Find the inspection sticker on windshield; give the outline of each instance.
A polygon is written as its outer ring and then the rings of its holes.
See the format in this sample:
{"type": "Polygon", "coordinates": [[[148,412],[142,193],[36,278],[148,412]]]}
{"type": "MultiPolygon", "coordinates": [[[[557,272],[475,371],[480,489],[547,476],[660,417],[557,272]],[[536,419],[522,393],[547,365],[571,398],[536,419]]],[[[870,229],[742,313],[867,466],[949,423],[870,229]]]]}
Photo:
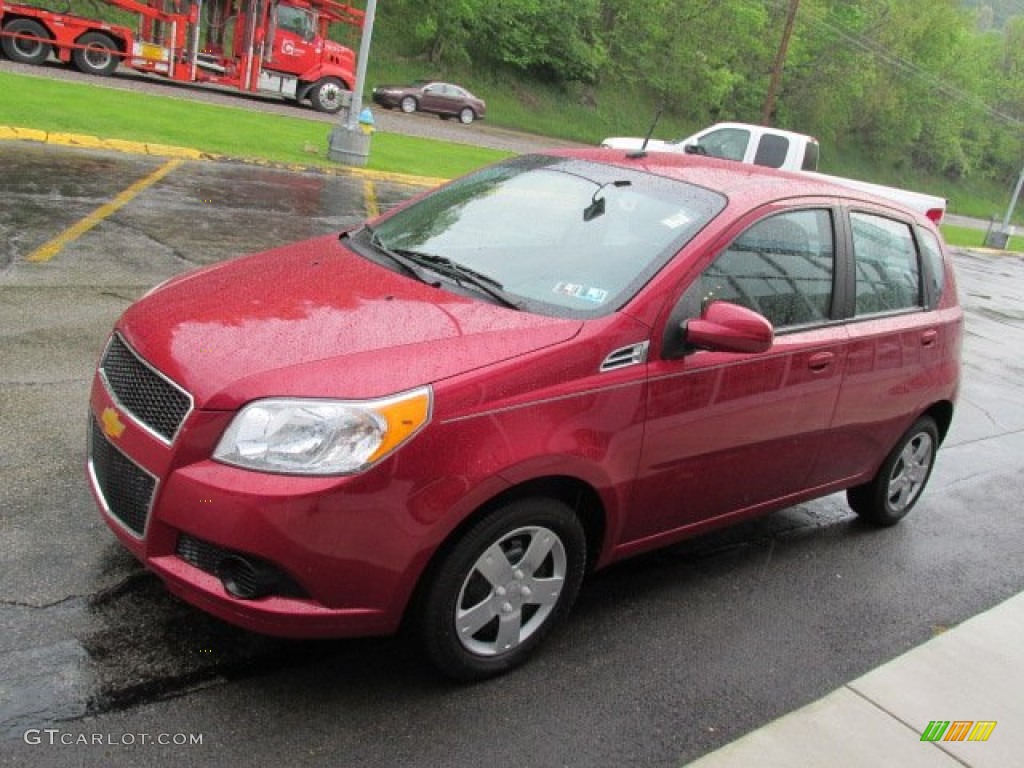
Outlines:
{"type": "Polygon", "coordinates": [[[585,285],[566,282],[559,282],[554,289],[555,293],[572,297],[593,303],[599,304],[604,302],[608,296],[608,291],[599,288],[584,286],[585,285]]]}
{"type": "Polygon", "coordinates": [[[688,224],[692,221],[692,217],[684,211],[680,211],[664,219],[662,219],[661,224],[671,229],[675,229],[688,224]]]}

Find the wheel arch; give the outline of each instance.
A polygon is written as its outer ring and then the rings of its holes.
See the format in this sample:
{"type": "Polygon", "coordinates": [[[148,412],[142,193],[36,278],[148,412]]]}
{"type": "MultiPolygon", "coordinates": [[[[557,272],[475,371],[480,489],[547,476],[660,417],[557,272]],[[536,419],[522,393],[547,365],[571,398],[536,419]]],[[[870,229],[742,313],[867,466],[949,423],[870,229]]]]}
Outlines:
{"type": "Polygon", "coordinates": [[[953,403],[947,400],[934,403],[921,415],[926,415],[933,418],[937,427],[940,446],[943,443],[951,425],[954,408],[953,403]]]}
{"type": "Polygon", "coordinates": [[[406,627],[414,617],[422,601],[422,595],[440,565],[454,546],[476,522],[498,508],[517,500],[534,497],[552,498],[563,503],[576,513],[582,524],[586,538],[586,572],[593,570],[604,545],[607,526],[606,510],[599,493],[592,485],[577,477],[562,475],[553,475],[529,479],[504,489],[478,506],[452,529],[432,554],[419,576],[405,607],[402,623],[406,627]]]}

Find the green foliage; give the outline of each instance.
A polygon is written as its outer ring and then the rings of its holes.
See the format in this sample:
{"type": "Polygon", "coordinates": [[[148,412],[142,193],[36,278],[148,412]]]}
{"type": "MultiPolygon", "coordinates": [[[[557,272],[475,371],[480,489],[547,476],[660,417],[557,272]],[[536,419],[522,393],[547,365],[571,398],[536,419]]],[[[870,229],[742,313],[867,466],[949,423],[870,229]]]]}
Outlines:
{"type": "MultiPolygon", "coordinates": [[[[759,121],[791,0],[394,0],[381,13],[385,39],[402,38],[401,55],[499,88],[526,102],[537,101],[538,81],[562,91],[562,109],[590,108],[587,128],[622,121],[609,111],[623,105],[612,93],[627,92],[645,121],[655,104],[664,105],[667,121],[697,127],[719,120],[759,121]]],[[[993,11],[958,0],[800,0],[773,118],[778,125],[821,137],[827,156],[835,146],[853,148],[898,174],[919,174],[954,180],[976,177],[1003,180],[1017,171],[1024,155],[1024,15],[1009,16],[1006,2],[993,11]]]]}
{"type": "MultiPolygon", "coordinates": [[[[658,106],[664,109],[657,136],[673,138],[719,120],[760,121],[788,10],[794,0],[390,0],[379,5],[370,69],[371,83],[408,81],[417,77],[443,77],[460,82],[489,101],[488,121],[593,143],[608,135],[642,134],[658,106]]],[[[846,157],[862,158],[849,175],[884,181],[927,179],[929,192],[971,185],[992,188],[1010,187],[1024,162],[1024,8],[1015,0],[800,0],[772,117],[775,125],[816,135],[822,142],[824,163],[846,164],[846,157]]],[[[85,15],[116,11],[99,0],[26,0],[35,4],[68,3],[85,15]]],[[[332,33],[348,44],[355,44],[352,27],[340,27],[332,33]]]]}

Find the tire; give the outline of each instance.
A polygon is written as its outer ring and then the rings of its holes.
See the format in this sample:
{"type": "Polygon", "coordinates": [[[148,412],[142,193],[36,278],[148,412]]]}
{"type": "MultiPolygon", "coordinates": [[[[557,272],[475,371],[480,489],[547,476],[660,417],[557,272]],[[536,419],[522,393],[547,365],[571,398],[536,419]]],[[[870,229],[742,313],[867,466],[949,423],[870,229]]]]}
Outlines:
{"type": "Polygon", "coordinates": [[[586,539],[581,522],[571,509],[560,502],[545,497],[514,501],[492,512],[471,527],[451,548],[429,578],[418,607],[418,630],[423,647],[431,662],[446,676],[463,681],[479,680],[502,674],[524,662],[556,626],[566,618],[579,591],[586,564],[586,539]]]}
{"type": "Polygon", "coordinates": [[[342,81],[336,78],[328,77],[318,81],[310,91],[310,99],[313,109],[317,111],[332,114],[337,113],[345,103],[345,95],[347,91],[342,81]]]}
{"type": "Polygon", "coordinates": [[[410,114],[416,112],[418,108],[418,102],[413,96],[404,96],[399,103],[400,108],[403,113],[410,114]]]}
{"type": "Polygon", "coordinates": [[[848,504],[860,517],[874,525],[881,527],[893,526],[909,513],[919,498],[930,476],[934,464],[939,441],[936,423],[931,417],[925,416],[917,420],[901,438],[889,454],[872,480],[863,485],[852,488],[847,491],[848,504]]]}
{"type": "Polygon", "coordinates": [[[474,111],[470,108],[466,107],[461,110],[459,114],[459,119],[462,124],[467,125],[471,124],[475,119],[475,115],[474,111]]]}
{"type": "Polygon", "coordinates": [[[105,34],[94,32],[90,32],[83,35],[75,42],[88,48],[75,48],[72,53],[72,60],[76,68],[83,73],[98,76],[109,76],[115,71],[119,63],[119,48],[115,41],[105,34]]]}
{"type": "Polygon", "coordinates": [[[20,34],[49,39],[50,35],[41,24],[31,19],[16,19],[6,25],[3,30],[6,34],[0,40],[0,46],[7,57],[13,61],[28,64],[43,64],[51,53],[51,45],[38,41],[11,37],[6,35],[20,34]]]}

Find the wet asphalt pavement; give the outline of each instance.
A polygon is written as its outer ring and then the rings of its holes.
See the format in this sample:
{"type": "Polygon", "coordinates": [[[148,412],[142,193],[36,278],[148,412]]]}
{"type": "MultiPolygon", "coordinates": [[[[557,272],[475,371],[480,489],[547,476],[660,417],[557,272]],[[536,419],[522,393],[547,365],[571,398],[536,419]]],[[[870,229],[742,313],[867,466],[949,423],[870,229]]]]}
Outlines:
{"type": "Polygon", "coordinates": [[[959,254],[960,291],[968,313],[963,396],[929,488],[914,514],[894,529],[875,531],[856,522],[841,496],[829,497],[609,569],[587,583],[569,623],[528,666],[504,678],[463,688],[438,680],[402,638],[305,642],[270,639],[232,628],[175,600],[117,544],[94,508],[85,480],[85,413],[92,369],[116,315],[154,284],[190,267],[340,228],[421,191],[410,184],[219,163],[185,162],[74,239],[58,240],[52,259],[32,262],[46,244],[167,164],[168,160],[0,141],[0,585],[0,765],[256,764],[375,766],[679,766],[807,702],[1024,589],[1021,460],[1024,450],[1024,260],[1015,256],[959,254]]]}

